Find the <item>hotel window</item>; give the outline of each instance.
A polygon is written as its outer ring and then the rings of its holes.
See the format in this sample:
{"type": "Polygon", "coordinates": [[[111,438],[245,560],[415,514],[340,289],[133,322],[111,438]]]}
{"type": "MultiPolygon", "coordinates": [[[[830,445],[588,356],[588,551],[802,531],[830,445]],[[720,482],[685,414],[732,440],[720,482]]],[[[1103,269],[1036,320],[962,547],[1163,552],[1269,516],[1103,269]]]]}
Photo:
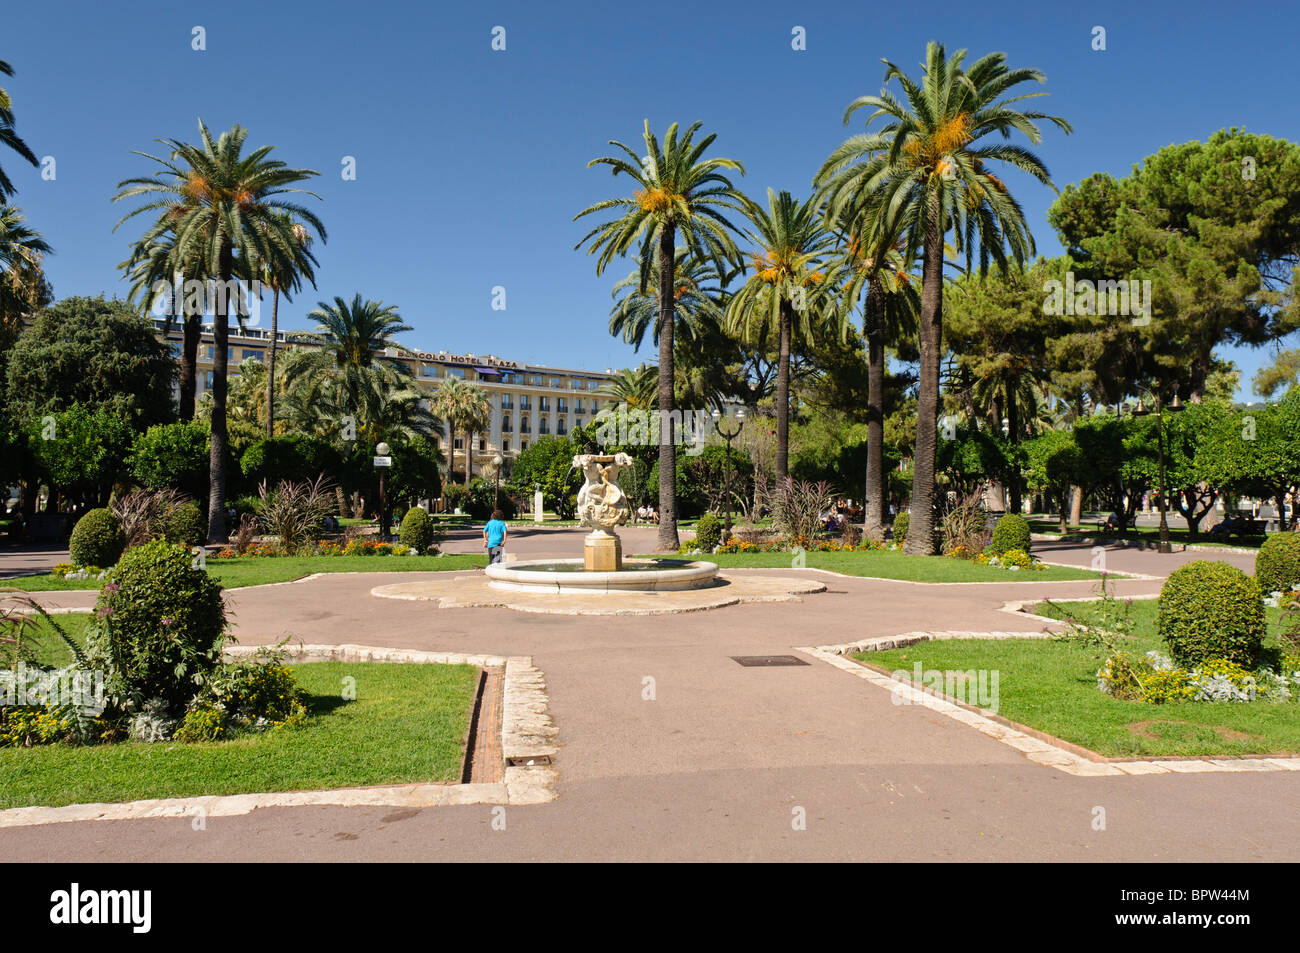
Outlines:
{"type": "Polygon", "coordinates": [[[575,417],[574,425],[575,429],[579,429],[583,427],[584,423],[583,418],[579,416],[580,417],[575,417]]]}
{"type": "Polygon", "coordinates": [[[422,374],[424,377],[435,378],[438,376],[438,367],[435,365],[426,365],[422,365],[422,374]]]}
{"type": "Polygon", "coordinates": [[[453,446],[455,450],[459,450],[463,449],[463,439],[458,437],[454,439],[453,446]]]}
{"type": "Polygon", "coordinates": [[[243,349],[241,359],[248,359],[250,358],[259,361],[263,361],[263,352],[259,350],[255,350],[243,349]]]}
{"type": "Polygon", "coordinates": [[[557,412],[562,414],[567,412],[567,400],[563,397],[558,397],[556,402],[557,406],[557,412]]]}
{"type": "Polygon", "coordinates": [[[599,401],[593,399],[591,405],[591,409],[593,414],[598,413],[600,406],[599,401]]]}
{"type": "Polygon", "coordinates": [[[519,404],[519,409],[522,411],[527,411],[531,409],[531,399],[529,395],[525,394],[520,395],[519,404]]]}
{"type": "Polygon", "coordinates": [[[171,342],[171,351],[174,358],[181,358],[183,351],[183,344],[180,342],[171,342]]]}
{"type": "Polygon", "coordinates": [[[516,375],[512,372],[503,372],[501,375],[501,382],[505,384],[511,384],[515,383],[516,375]]]}
{"type": "Polygon", "coordinates": [[[521,441],[521,451],[528,449],[529,443],[527,440],[521,441]]]}
{"type": "Polygon", "coordinates": [[[531,433],[531,427],[530,418],[527,416],[522,416],[520,420],[520,434],[527,434],[531,433]]]}
{"type": "Polygon", "coordinates": [[[574,411],[575,414],[580,415],[585,413],[583,401],[580,398],[575,400],[574,411]]]}
{"type": "Polygon", "coordinates": [[[567,428],[565,418],[561,417],[557,419],[557,427],[556,431],[557,435],[563,436],[567,434],[567,428]]]}
{"type": "Polygon", "coordinates": [[[510,414],[505,414],[502,419],[501,430],[504,433],[512,433],[512,423],[510,414]]]}
{"type": "Polygon", "coordinates": [[[550,433],[549,424],[549,418],[543,417],[539,422],[539,435],[546,435],[550,433]]]}
{"type": "Polygon", "coordinates": [[[478,452],[485,452],[487,448],[486,441],[484,440],[479,440],[478,452]]]}
{"type": "Polygon", "coordinates": [[[213,385],[213,372],[210,371],[205,373],[205,389],[211,389],[213,385]]]}
{"type": "Polygon", "coordinates": [[[502,443],[502,447],[503,453],[509,453],[511,450],[510,439],[504,439],[502,443]]]}
{"type": "Polygon", "coordinates": [[[500,404],[502,410],[512,410],[513,402],[512,394],[506,393],[501,395],[500,404]]]}
{"type": "MultiPolygon", "coordinates": [[[[213,362],[215,355],[215,346],[208,346],[207,350],[208,360],[213,362]]],[[[233,360],[233,347],[228,347],[227,352],[227,361],[233,360]]]]}
{"type": "Polygon", "coordinates": [[[556,378],[550,378],[550,386],[553,388],[559,388],[561,385],[561,381],[556,378]]]}
{"type": "Polygon", "coordinates": [[[550,408],[550,399],[546,396],[540,396],[538,401],[539,411],[543,413],[549,412],[550,408]]]}

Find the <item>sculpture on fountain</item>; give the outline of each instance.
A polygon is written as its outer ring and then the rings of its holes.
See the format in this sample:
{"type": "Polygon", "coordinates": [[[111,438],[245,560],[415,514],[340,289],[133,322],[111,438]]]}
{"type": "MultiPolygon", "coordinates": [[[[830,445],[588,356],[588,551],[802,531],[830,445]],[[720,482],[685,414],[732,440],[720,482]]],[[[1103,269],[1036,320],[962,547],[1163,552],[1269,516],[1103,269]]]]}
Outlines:
{"type": "Polygon", "coordinates": [[[612,455],[583,454],[573,457],[573,466],[582,470],[585,481],[577,496],[577,510],[581,525],[594,528],[584,541],[584,569],[589,572],[606,572],[619,571],[622,566],[621,542],[614,530],[616,526],[624,524],[630,516],[630,507],[624,493],[616,481],[621,467],[633,465],[630,456],[624,452],[612,455]]]}

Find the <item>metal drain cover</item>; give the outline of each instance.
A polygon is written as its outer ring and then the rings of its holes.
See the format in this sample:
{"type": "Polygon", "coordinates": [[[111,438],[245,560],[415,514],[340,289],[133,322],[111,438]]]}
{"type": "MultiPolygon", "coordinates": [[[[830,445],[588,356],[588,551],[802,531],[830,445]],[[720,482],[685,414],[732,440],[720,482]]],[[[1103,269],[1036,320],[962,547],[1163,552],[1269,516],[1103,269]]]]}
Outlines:
{"type": "Polygon", "coordinates": [[[741,665],[747,667],[804,666],[810,663],[791,655],[767,655],[765,656],[733,656],[732,659],[741,665]]]}
{"type": "Polygon", "coordinates": [[[507,766],[514,767],[546,765],[552,764],[551,756],[543,755],[537,756],[533,756],[511,757],[506,759],[507,766]]]}

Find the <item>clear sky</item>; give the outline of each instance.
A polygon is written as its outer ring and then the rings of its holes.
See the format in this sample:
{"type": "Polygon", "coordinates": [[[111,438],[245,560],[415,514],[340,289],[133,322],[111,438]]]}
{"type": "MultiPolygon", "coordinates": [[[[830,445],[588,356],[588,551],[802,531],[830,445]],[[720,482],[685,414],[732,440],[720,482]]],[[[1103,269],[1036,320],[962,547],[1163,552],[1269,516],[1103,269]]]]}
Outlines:
{"type": "MultiPolygon", "coordinates": [[[[320,297],[363,295],[397,304],[413,331],[404,340],[420,348],[594,369],[636,363],[632,350],[606,333],[611,289],[632,263],[596,277],[594,259],[572,247],[588,228],[574,213],[629,186],[586,164],[617,138],[637,148],[644,118],[660,133],[674,120],[718,133],[713,153],[740,160],[748,172],[737,184],[756,197],[772,187],[806,195],[815,168],[851,130],[840,121],[852,98],[880,89],[884,56],[913,71],[931,38],[976,55],[1005,50],[1012,66],[1035,66],[1047,74],[1045,106],[1075,124],[1072,137],[1050,130],[1039,150],[1059,187],[1101,170],[1120,175],[1164,145],[1202,138],[1229,124],[1294,140],[1297,134],[1295,53],[1300,14],[1295,4],[1148,2],[921,4],[728,2],[641,4],[344,2],[333,0],[41,2],[7,4],[0,18],[0,54],[18,73],[3,83],[13,95],[19,132],[38,156],[54,156],[57,177],[49,182],[9,153],[0,156],[20,191],[15,200],[56,249],[47,267],[57,295],[127,293],[116,268],[144,222],[111,229],[124,210],[109,201],[119,180],[154,170],[131,150],[153,151],[156,137],[196,140],[198,116],[219,131],[237,122],[249,129],[248,145],[275,144],[275,157],[322,173],[313,183],[330,240],[318,250],[318,288],[281,307],[281,327],[308,327],[305,315],[320,297]],[[506,311],[491,310],[493,286],[506,288],[506,311]],[[341,178],[343,156],[356,159],[356,181],[341,178]],[[1107,50],[1092,50],[1093,27],[1105,27],[1107,50]],[[191,49],[194,26],[206,30],[206,52],[191,49]],[[790,48],[795,26],[806,29],[806,51],[790,48]],[[505,27],[506,51],[490,48],[495,26],[505,27]]],[[[1044,216],[1054,193],[1014,173],[1009,176],[1044,255],[1061,250],[1044,216]]],[[[1233,352],[1247,381],[1266,353],[1233,352]]]]}

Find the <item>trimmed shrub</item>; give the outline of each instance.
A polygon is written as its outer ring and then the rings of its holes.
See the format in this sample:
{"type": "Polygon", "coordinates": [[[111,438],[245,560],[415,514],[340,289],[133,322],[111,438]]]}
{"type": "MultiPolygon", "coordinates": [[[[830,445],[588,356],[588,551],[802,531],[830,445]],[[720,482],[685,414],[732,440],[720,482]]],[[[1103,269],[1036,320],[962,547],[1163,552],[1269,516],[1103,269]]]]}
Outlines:
{"type": "Polygon", "coordinates": [[[1300,533],[1290,532],[1279,532],[1270,535],[1266,538],[1257,555],[1255,565],[1255,576],[1263,592],[1267,594],[1277,591],[1287,592],[1300,583],[1300,533]]]}
{"type": "Polygon", "coordinates": [[[208,526],[206,517],[195,502],[190,501],[181,504],[172,509],[165,519],[165,537],[168,542],[190,546],[200,546],[206,542],[208,526]]]}
{"type": "Polygon", "coordinates": [[[892,537],[895,542],[901,543],[905,541],[907,537],[910,521],[910,514],[907,512],[901,512],[896,515],[892,525],[892,537]]]}
{"type": "Polygon", "coordinates": [[[697,520],[695,527],[695,541],[701,552],[709,553],[720,543],[722,528],[716,516],[711,513],[706,513],[697,520]]]}
{"type": "Polygon", "coordinates": [[[1262,591],[1256,579],[1225,563],[1201,560],[1188,563],[1171,573],[1161,590],[1158,607],[1158,632],[1169,648],[1174,661],[1185,667],[1193,667],[1208,659],[1226,659],[1252,669],[1257,666],[1266,630],[1262,591]]]}
{"type": "Polygon", "coordinates": [[[1031,550],[1031,533],[1028,521],[1019,514],[1007,513],[998,520],[992,535],[991,544],[994,554],[1001,555],[1011,550],[1019,550],[1029,554],[1031,550]]]}
{"type": "Polygon", "coordinates": [[[91,509],[79,519],[72,532],[69,545],[71,558],[77,566],[111,567],[121,556],[126,545],[126,538],[119,520],[108,508],[91,509]]]}
{"type": "Polygon", "coordinates": [[[418,555],[426,552],[436,539],[437,532],[434,520],[426,511],[418,507],[412,507],[407,512],[402,520],[399,533],[400,541],[405,545],[411,547],[418,555]]]}
{"type": "Polygon", "coordinates": [[[129,711],[143,711],[147,702],[179,716],[218,665],[225,642],[226,616],[220,588],[203,569],[195,568],[187,548],[156,539],[127,551],[110,573],[96,603],[97,621],[88,632],[89,654],[107,669],[106,689],[129,711]]]}

